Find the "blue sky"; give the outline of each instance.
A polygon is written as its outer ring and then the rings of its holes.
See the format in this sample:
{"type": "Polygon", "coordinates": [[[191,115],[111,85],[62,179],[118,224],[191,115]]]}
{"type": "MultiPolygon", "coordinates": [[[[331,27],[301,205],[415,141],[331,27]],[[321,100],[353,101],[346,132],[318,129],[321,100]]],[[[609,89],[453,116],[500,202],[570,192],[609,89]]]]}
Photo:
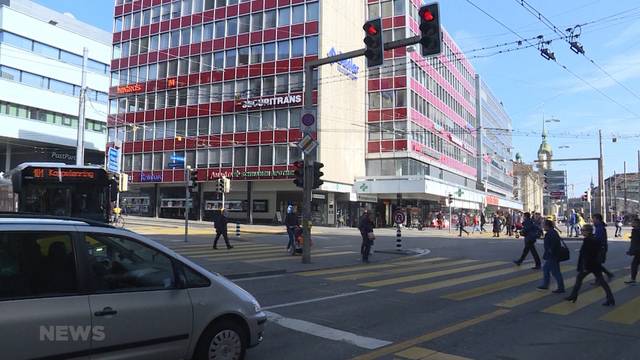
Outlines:
{"type": "MultiPolygon", "coordinates": [[[[558,118],[560,122],[546,124],[555,158],[580,157],[593,157],[598,155],[597,129],[602,129],[605,154],[605,174],[621,173],[626,159],[628,172],[637,169],[637,151],[640,147],[640,53],[640,4],[635,0],[574,0],[570,1],[528,0],[531,4],[561,30],[627,10],[635,9],[604,21],[584,26],[579,40],[583,45],[587,55],[617,80],[626,86],[628,91],[612,80],[584,57],[571,52],[567,43],[560,40],[553,41],[550,46],[560,63],[608,96],[604,96],[553,62],[543,59],[536,47],[471,60],[475,67],[504,105],[513,120],[515,152],[521,152],[526,162],[535,159],[539,144],[543,118],[558,118]],[[614,136],[618,142],[611,142],[614,136]]],[[[441,0],[441,17],[444,25],[464,51],[516,41],[518,37],[472,6],[465,0],[441,0]]],[[[543,34],[546,40],[558,37],[528,12],[515,0],[470,0],[527,39],[543,34]]],[[[41,4],[63,12],[70,12],[79,19],[111,32],[113,0],[36,0],[41,4]]],[[[570,184],[575,184],[575,195],[579,196],[587,187],[592,177],[597,178],[596,162],[554,163],[554,169],[567,169],[570,184]]],[[[490,54],[496,50],[517,48],[517,44],[492,50],[472,52],[468,55],[490,54]]]]}

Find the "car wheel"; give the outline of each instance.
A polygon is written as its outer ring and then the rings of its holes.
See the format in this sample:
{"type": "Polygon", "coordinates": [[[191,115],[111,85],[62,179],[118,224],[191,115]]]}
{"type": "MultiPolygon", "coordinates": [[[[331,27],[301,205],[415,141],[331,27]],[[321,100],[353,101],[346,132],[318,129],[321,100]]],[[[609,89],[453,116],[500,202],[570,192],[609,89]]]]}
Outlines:
{"type": "Polygon", "coordinates": [[[247,340],[242,327],[231,321],[223,321],[208,328],[203,335],[196,351],[195,360],[243,360],[245,355],[247,346],[247,340]]]}

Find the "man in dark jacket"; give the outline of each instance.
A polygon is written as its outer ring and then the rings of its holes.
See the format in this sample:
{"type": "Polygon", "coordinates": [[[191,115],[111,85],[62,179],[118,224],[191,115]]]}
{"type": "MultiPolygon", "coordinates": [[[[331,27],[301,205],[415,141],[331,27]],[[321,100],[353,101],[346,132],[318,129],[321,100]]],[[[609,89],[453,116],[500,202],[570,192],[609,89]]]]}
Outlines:
{"type": "Polygon", "coordinates": [[[603,278],[602,271],[602,267],[599,254],[602,250],[600,242],[594,237],[593,232],[594,228],[590,225],[584,225],[582,228],[582,233],[584,238],[580,253],[577,269],[578,273],[574,287],[570,296],[564,299],[568,301],[576,302],[580,288],[584,279],[588,274],[593,273],[597,281],[604,290],[606,294],[607,300],[603,305],[606,306],[612,306],[616,304],[610,288],[607,283],[603,278]]]}
{"type": "Polygon", "coordinates": [[[640,266],[640,219],[635,218],[632,223],[633,227],[631,234],[631,240],[629,249],[626,254],[633,257],[630,269],[631,270],[630,279],[624,282],[627,284],[635,284],[639,266],[640,266]]]}
{"type": "Polygon", "coordinates": [[[213,245],[213,249],[217,249],[217,243],[220,237],[223,236],[228,250],[234,247],[230,245],[227,232],[227,228],[228,218],[226,217],[224,209],[220,209],[220,213],[214,220],[214,225],[216,232],[216,236],[213,245]]]}
{"type": "Polygon", "coordinates": [[[552,292],[555,293],[564,293],[565,289],[562,274],[560,270],[560,262],[559,260],[561,248],[561,239],[558,233],[555,229],[555,224],[552,220],[544,220],[544,229],[546,232],[544,239],[544,251],[543,258],[545,262],[543,266],[543,284],[537,288],[543,290],[549,289],[550,277],[551,274],[555,278],[557,285],[557,289],[552,292]]]}
{"type": "Polygon", "coordinates": [[[367,209],[365,209],[363,214],[360,219],[358,227],[360,231],[362,239],[361,249],[362,259],[362,263],[368,263],[369,254],[373,240],[369,239],[369,235],[368,234],[373,232],[373,224],[369,216],[369,213],[367,209]]]}
{"type": "Polygon", "coordinates": [[[464,228],[467,224],[466,214],[464,212],[460,212],[458,217],[459,235],[461,237],[463,232],[465,232],[468,236],[470,235],[468,231],[464,228]]]}
{"type": "Polygon", "coordinates": [[[529,212],[524,213],[524,219],[522,233],[524,237],[524,248],[522,254],[520,258],[513,261],[516,265],[520,266],[524,260],[527,256],[530,251],[535,261],[535,266],[531,269],[536,269],[536,270],[541,268],[541,263],[540,258],[536,249],[535,244],[541,230],[537,226],[532,220],[529,212]]]}
{"type": "Polygon", "coordinates": [[[608,237],[606,229],[606,225],[601,214],[597,213],[593,214],[592,218],[595,230],[594,231],[594,235],[596,239],[600,244],[601,248],[600,255],[601,266],[602,270],[607,276],[610,281],[615,275],[612,273],[603,266],[606,261],[606,256],[608,249],[608,237]]]}
{"type": "Polygon", "coordinates": [[[297,214],[295,214],[293,210],[293,206],[289,205],[287,209],[287,214],[284,221],[289,239],[287,247],[287,251],[288,251],[295,246],[294,240],[295,236],[295,231],[299,225],[299,220],[297,214]]]}

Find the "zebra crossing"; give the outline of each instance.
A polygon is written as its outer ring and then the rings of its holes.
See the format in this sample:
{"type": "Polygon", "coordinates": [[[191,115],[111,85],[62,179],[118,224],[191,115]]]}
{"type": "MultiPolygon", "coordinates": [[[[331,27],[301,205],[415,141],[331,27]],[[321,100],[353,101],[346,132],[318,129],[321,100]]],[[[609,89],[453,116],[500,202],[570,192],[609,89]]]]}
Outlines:
{"type": "MultiPolygon", "coordinates": [[[[558,316],[567,316],[579,313],[590,306],[599,305],[605,298],[604,291],[599,287],[590,288],[586,285],[582,290],[576,303],[565,301],[563,296],[552,294],[550,290],[544,291],[534,289],[542,277],[540,270],[534,272],[527,267],[519,267],[507,262],[456,258],[435,257],[426,259],[407,258],[379,264],[350,266],[336,269],[319,270],[297,273],[303,277],[317,277],[334,282],[353,282],[358,286],[366,288],[385,289],[409,295],[422,295],[433,292],[441,298],[457,302],[470,301],[491,295],[499,299],[493,304],[499,309],[512,309],[528,304],[541,303],[538,312],[558,316]],[[547,300],[551,298],[557,299],[551,306],[547,300]]],[[[599,321],[633,326],[640,324],[640,287],[630,286],[624,283],[624,278],[619,270],[620,276],[609,284],[618,301],[617,305],[598,318],[599,321]]],[[[575,282],[575,266],[571,264],[561,266],[568,294],[575,282]]]]}
{"type": "MultiPolygon", "coordinates": [[[[258,263],[274,261],[300,261],[300,256],[290,256],[282,245],[263,244],[247,242],[240,243],[235,242],[232,249],[226,249],[223,241],[217,249],[212,249],[212,244],[170,244],[167,246],[181,255],[197,261],[202,260],[212,262],[237,262],[258,263]]],[[[313,250],[313,257],[329,257],[355,254],[355,251],[332,251],[328,249],[317,248],[313,250]]]]}

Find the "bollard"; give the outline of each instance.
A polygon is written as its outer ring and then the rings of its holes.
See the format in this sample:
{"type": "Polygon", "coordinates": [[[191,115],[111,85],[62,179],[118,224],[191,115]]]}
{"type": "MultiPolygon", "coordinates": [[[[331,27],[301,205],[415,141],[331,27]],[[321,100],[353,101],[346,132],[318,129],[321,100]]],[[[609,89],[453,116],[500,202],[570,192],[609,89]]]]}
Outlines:
{"type": "Polygon", "coordinates": [[[401,233],[401,228],[399,224],[397,225],[396,240],[396,247],[398,251],[401,250],[402,246],[401,233]]]}
{"type": "Polygon", "coordinates": [[[236,236],[239,237],[240,235],[240,224],[238,221],[236,224],[236,236]]]}

